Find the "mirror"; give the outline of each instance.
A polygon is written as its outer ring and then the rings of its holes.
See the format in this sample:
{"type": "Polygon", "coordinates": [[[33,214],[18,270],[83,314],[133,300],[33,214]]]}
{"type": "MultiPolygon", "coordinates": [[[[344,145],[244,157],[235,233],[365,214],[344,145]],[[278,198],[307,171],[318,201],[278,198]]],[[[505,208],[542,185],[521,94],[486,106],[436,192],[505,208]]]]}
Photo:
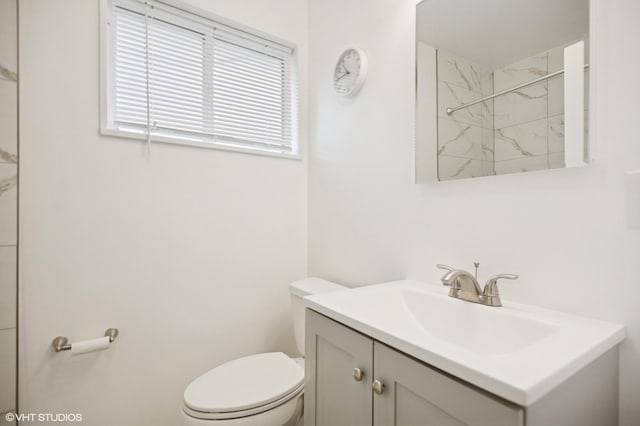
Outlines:
{"type": "Polygon", "coordinates": [[[416,6],[416,181],[446,180],[561,168],[584,166],[589,163],[587,122],[589,98],[589,0],[424,0],[416,6]]]}

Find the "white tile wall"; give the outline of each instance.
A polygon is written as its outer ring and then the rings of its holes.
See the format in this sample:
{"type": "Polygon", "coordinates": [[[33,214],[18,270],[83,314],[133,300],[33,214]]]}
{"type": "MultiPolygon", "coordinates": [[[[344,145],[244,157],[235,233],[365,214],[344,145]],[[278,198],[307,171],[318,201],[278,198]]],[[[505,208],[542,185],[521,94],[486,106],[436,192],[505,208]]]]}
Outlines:
{"type": "Polygon", "coordinates": [[[0,163],[0,246],[16,245],[17,241],[17,164],[0,163]]]}
{"type": "Polygon", "coordinates": [[[515,125],[547,117],[547,99],[548,91],[546,81],[535,85],[517,90],[498,97],[494,100],[495,106],[495,113],[494,117],[496,129],[515,125]]]}
{"type": "Polygon", "coordinates": [[[438,59],[437,64],[439,80],[445,82],[455,85],[480,94],[490,93],[492,89],[492,74],[490,70],[476,64],[471,63],[463,58],[457,57],[443,50],[438,50],[438,59]]]}
{"type": "Polygon", "coordinates": [[[548,145],[549,149],[549,153],[559,153],[564,152],[564,114],[560,114],[552,117],[549,117],[548,122],[548,135],[549,141],[548,145]]]}
{"type": "Polygon", "coordinates": [[[562,76],[500,96],[493,101],[458,111],[451,116],[446,115],[446,108],[461,105],[488,94],[507,89],[563,68],[564,45],[547,52],[543,52],[492,72],[480,66],[440,50],[438,52],[438,142],[439,156],[453,157],[439,160],[439,175],[441,179],[512,172],[562,166],[564,159],[558,155],[551,159],[549,154],[561,154],[564,149],[564,126],[563,122],[564,102],[564,86],[562,76]],[[488,165],[494,160],[501,163],[494,168],[488,165]],[[480,160],[467,162],[461,159],[480,160]]]}
{"type": "Polygon", "coordinates": [[[537,120],[523,124],[495,130],[495,160],[500,161],[547,155],[548,150],[547,143],[547,133],[548,129],[547,118],[537,120]]]}
{"type": "Polygon", "coordinates": [[[16,163],[17,145],[17,82],[6,80],[0,78],[0,162],[7,163],[16,163]]]}
{"type": "Polygon", "coordinates": [[[459,122],[454,120],[441,118],[439,121],[438,134],[438,154],[475,159],[479,158],[481,146],[479,141],[482,141],[483,129],[475,125],[459,122]]]}
{"type": "Polygon", "coordinates": [[[16,328],[0,330],[0,412],[4,412],[13,410],[15,406],[16,391],[16,328]]]}
{"type": "MultiPolygon", "coordinates": [[[[0,413],[14,410],[16,406],[16,298],[17,279],[16,274],[17,210],[17,85],[17,0],[0,0],[0,413]]],[[[3,414],[0,418],[0,425],[15,425],[15,422],[6,422],[3,414]]]]}
{"type": "Polygon", "coordinates": [[[556,153],[550,153],[549,156],[549,167],[550,169],[559,168],[564,168],[565,166],[564,156],[564,152],[560,152],[556,153]]]}
{"type": "MultiPolygon", "coordinates": [[[[495,99],[495,171],[499,174],[543,169],[547,168],[548,140],[548,128],[547,124],[549,89],[547,81],[535,85],[516,90],[495,99]]],[[[494,71],[494,83],[497,91],[511,88],[519,84],[527,82],[547,74],[548,66],[548,53],[544,52],[494,71]]]]}
{"type": "Polygon", "coordinates": [[[494,87],[496,92],[511,88],[519,84],[524,83],[547,74],[547,52],[528,58],[522,60],[494,71],[494,87]]]}
{"type": "MultiPolygon", "coordinates": [[[[493,130],[494,128],[495,100],[489,100],[480,104],[481,110],[482,128],[489,129],[493,130]]],[[[490,92],[481,96],[485,96],[494,92],[490,91],[490,92]]]]}
{"type": "Polygon", "coordinates": [[[481,153],[480,157],[483,162],[494,162],[495,144],[495,139],[494,132],[492,128],[482,128],[482,142],[481,153]]]}
{"type": "Polygon", "coordinates": [[[6,247],[0,247],[0,330],[8,328],[16,327],[16,249],[13,245],[6,247]]]}
{"type": "Polygon", "coordinates": [[[439,81],[438,86],[438,116],[442,118],[451,118],[457,121],[472,124],[478,126],[482,126],[482,106],[479,104],[457,111],[450,116],[446,112],[447,108],[453,108],[475,100],[482,96],[478,93],[472,91],[468,89],[448,83],[443,81],[439,81]]]}
{"type": "Polygon", "coordinates": [[[454,179],[483,176],[484,175],[482,163],[487,163],[479,160],[470,159],[466,158],[454,157],[443,155],[438,155],[438,174],[440,178],[446,177],[446,179],[454,179]]]}
{"type": "Polygon", "coordinates": [[[505,174],[523,172],[541,170],[548,168],[548,156],[546,155],[529,157],[503,161],[497,161],[495,164],[495,170],[496,174],[505,174]]]}
{"type": "Polygon", "coordinates": [[[482,176],[486,176],[495,175],[495,170],[494,161],[482,161],[481,164],[482,176]]]}
{"type": "Polygon", "coordinates": [[[564,113],[564,78],[561,76],[550,79],[548,82],[548,115],[553,116],[564,113]]]}
{"type": "MultiPolygon", "coordinates": [[[[564,167],[564,78],[559,76],[538,84],[498,97],[495,101],[495,153],[497,173],[509,173],[547,168],[564,167]]],[[[505,67],[494,72],[494,83],[497,90],[503,90],[547,74],[564,68],[564,45],[505,67]]],[[[588,87],[589,75],[586,71],[585,98],[585,109],[588,108],[588,87]]],[[[585,134],[587,129],[585,119],[585,134]]]]}
{"type": "Polygon", "coordinates": [[[493,92],[493,78],[491,70],[441,50],[437,50],[438,97],[438,175],[440,179],[450,179],[493,174],[493,168],[490,164],[493,158],[493,127],[494,103],[490,101],[459,110],[450,116],[446,114],[446,109],[456,107],[478,99],[493,92]]]}
{"type": "Polygon", "coordinates": [[[4,79],[15,80],[15,75],[17,68],[17,29],[16,0],[0,0],[0,79],[4,79]]]}

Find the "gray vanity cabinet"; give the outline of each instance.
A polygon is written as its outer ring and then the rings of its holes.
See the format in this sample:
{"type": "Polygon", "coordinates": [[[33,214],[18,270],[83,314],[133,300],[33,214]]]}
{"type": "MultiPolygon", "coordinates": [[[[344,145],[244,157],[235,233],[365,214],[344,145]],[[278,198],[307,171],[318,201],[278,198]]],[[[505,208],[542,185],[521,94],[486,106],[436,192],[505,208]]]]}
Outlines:
{"type": "Polygon", "coordinates": [[[306,426],[319,425],[333,426],[348,425],[372,425],[372,405],[371,374],[373,370],[373,340],[338,323],[307,309],[306,313],[305,350],[305,405],[304,422],[306,426]],[[361,372],[361,377],[354,373],[356,368],[361,372]]]}
{"type": "Polygon", "coordinates": [[[467,385],[443,373],[311,310],[306,311],[306,340],[305,426],[451,426],[455,425],[524,426],[523,409],[467,385]],[[376,379],[384,385],[380,393],[373,390],[373,384],[376,379]]]}
{"type": "Polygon", "coordinates": [[[517,426],[524,425],[524,409],[498,399],[459,381],[414,359],[380,343],[374,342],[374,378],[384,384],[382,395],[374,394],[374,426],[452,426],[475,425],[498,426],[517,426]]]}

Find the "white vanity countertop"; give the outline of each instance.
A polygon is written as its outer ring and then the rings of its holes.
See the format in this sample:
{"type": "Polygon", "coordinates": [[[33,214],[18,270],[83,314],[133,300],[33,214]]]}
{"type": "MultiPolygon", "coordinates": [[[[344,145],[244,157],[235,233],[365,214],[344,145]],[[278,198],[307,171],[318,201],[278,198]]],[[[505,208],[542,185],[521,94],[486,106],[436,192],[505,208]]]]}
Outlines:
{"type": "Polygon", "coordinates": [[[530,405],[568,378],[624,339],[624,326],[503,300],[503,307],[490,307],[459,300],[448,297],[448,289],[414,281],[404,280],[394,282],[314,295],[306,297],[308,307],[360,332],[472,384],[522,406],[530,405]]]}

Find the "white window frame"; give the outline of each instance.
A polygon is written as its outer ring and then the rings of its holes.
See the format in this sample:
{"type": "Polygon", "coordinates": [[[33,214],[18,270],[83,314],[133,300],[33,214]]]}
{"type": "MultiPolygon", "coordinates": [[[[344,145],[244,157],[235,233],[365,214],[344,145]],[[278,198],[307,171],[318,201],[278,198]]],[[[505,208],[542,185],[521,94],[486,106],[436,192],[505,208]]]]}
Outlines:
{"type": "MultiPolygon", "coordinates": [[[[287,47],[293,51],[292,60],[292,77],[295,82],[295,89],[291,105],[292,132],[291,136],[292,140],[291,152],[275,152],[252,147],[233,146],[209,140],[205,141],[186,140],[182,138],[153,134],[149,138],[151,142],[165,143],[266,156],[302,160],[303,156],[300,140],[300,128],[299,124],[300,104],[298,90],[299,82],[298,50],[296,45],[290,42],[235,22],[176,0],[153,0],[163,4],[197,16],[247,36],[261,39],[287,47]]],[[[148,141],[147,135],[123,130],[117,129],[112,120],[113,113],[111,104],[115,96],[114,90],[115,86],[111,80],[112,76],[110,70],[112,58],[109,23],[112,0],[100,0],[100,135],[110,136],[141,141],[148,141]]]]}

